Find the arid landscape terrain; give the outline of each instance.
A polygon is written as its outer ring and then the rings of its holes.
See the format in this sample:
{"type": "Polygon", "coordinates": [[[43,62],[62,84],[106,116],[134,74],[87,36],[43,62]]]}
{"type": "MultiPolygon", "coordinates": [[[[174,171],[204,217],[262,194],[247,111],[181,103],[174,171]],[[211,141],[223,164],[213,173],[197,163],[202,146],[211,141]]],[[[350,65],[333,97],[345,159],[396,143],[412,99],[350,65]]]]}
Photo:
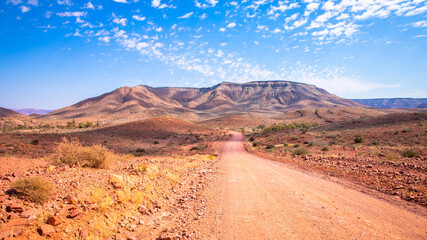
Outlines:
{"type": "Polygon", "coordinates": [[[424,108],[410,109],[387,109],[373,108],[329,93],[312,85],[282,81],[240,83],[222,83],[209,88],[154,88],[146,86],[125,87],[43,115],[26,116],[0,107],[0,239],[251,239],[427,239],[427,112],[424,108]]]}

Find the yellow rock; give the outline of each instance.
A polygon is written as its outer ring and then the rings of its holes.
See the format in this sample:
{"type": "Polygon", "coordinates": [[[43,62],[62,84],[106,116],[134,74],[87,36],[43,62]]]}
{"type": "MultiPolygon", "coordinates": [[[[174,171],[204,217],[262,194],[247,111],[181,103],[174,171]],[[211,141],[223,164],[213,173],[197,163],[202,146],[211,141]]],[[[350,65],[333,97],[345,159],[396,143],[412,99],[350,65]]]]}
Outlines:
{"type": "Polygon", "coordinates": [[[124,186],[124,181],[123,176],[112,174],[109,179],[110,184],[111,184],[116,188],[123,188],[124,186]]]}

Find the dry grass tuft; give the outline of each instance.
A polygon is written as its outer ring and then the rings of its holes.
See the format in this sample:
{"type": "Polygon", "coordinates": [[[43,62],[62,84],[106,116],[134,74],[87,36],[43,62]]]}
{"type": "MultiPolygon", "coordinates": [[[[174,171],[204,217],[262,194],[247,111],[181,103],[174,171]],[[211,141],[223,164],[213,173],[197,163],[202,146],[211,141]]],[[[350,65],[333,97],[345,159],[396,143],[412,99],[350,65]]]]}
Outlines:
{"type": "Polygon", "coordinates": [[[101,145],[84,146],[77,140],[72,140],[70,141],[64,138],[62,142],[60,143],[58,148],[59,158],[59,163],[68,165],[73,166],[77,165],[85,167],[96,168],[106,168],[117,156],[107,148],[101,145]]]}
{"type": "Polygon", "coordinates": [[[47,181],[41,178],[37,177],[28,177],[30,178],[25,178],[17,180],[13,185],[13,188],[26,197],[30,200],[34,202],[40,203],[48,200],[51,196],[52,185],[47,181]]]}

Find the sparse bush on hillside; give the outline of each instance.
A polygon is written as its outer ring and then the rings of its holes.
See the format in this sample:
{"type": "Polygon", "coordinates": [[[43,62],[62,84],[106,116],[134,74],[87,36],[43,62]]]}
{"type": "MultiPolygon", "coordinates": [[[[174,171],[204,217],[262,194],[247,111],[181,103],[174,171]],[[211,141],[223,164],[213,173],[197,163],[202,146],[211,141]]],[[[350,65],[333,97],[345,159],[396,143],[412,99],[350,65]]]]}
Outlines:
{"type": "Polygon", "coordinates": [[[301,145],[297,144],[296,144],[292,147],[297,148],[301,145]]]}
{"type": "Polygon", "coordinates": [[[289,146],[289,145],[286,141],[283,145],[286,147],[289,146]]]}
{"type": "Polygon", "coordinates": [[[321,151],[329,151],[329,146],[325,146],[323,147],[322,147],[321,151]]]}
{"type": "Polygon", "coordinates": [[[404,157],[408,158],[419,157],[420,155],[417,151],[410,149],[404,151],[400,154],[404,157]]]}
{"type": "Polygon", "coordinates": [[[38,177],[30,177],[28,178],[24,178],[20,179],[13,183],[13,188],[21,194],[28,198],[31,201],[39,203],[43,202],[47,200],[51,197],[51,191],[53,187],[52,186],[49,182],[38,177]]]}
{"type": "Polygon", "coordinates": [[[257,147],[259,144],[259,142],[253,142],[252,145],[253,147],[257,147]]]}
{"type": "Polygon", "coordinates": [[[354,140],[355,143],[362,143],[363,141],[362,137],[359,135],[357,135],[354,140]]]}
{"type": "Polygon", "coordinates": [[[305,133],[310,129],[317,126],[317,124],[305,123],[292,123],[288,124],[277,124],[271,125],[265,128],[262,132],[263,134],[267,134],[275,132],[286,131],[284,130],[300,129],[305,133]]]}
{"type": "Polygon", "coordinates": [[[272,149],[276,147],[272,144],[268,144],[268,146],[267,144],[265,149],[272,149]]]}
{"type": "Polygon", "coordinates": [[[31,142],[32,145],[38,145],[39,143],[39,139],[33,139],[31,142]]]}
{"type": "Polygon", "coordinates": [[[137,148],[135,151],[135,153],[133,155],[137,157],[144,156],[142,155],[146,154],[146,150],[143,148],[137,148]]]}
{"type": "Polygon", "coordinates": [[[305,155],[309,153],[307,149],[303,148],[299,148],[294,150],[294,155],[299,155],[297,156],[304,155],[305,155]]]}
{"type": "Polygon", "coordinates": [[[159,144],[159,141],[154,141],[153,144],[157,144],[155,145],[159,144]]]}
{"type": "Polygon", "coordinates": [[[252,135],[249,139],[250,143],[251,142],[255,141],[255,137],[253,136],[252,135]]]}
{"type": "Polygon", "coordinates": [[[108,149],[102,145],[84,146],[77,140],[69,141],[65,139],[59,145],[58,149],[59,157],[59,163],[68,165],[73,166],[78,165],[83,167],[98,168],[103,168],[107,167],[110,162],[115,157],[113,153],[108,149]]]}

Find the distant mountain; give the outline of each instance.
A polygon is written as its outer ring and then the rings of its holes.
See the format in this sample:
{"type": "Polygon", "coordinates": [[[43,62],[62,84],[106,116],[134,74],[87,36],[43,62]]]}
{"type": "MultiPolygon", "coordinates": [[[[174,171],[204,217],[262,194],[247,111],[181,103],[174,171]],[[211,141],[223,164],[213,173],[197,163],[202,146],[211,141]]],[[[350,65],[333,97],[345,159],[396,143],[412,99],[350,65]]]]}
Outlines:
{"type": "Polygon", "coordinates": [[[427,98],[380,98],[376,99],[352,99],[353,101],[369,106],[376,108],[416,108],[421,104],[426,103],[427,105],[427,98]]]}
{"type": "Polygon", "coordinates": [[[155,88],[141,85],[134,87],[123,87],[97,97],[87,99],[68,107],[56,110],[40,118],[43,119],[100,118],[111,118],[118,119],[150,117],[158,115],[171,114],[179,115],[193,113],[199,116],[207,115],[216,116],[239,113],[253,112],[269,114],[280,112],[289,109],[295,109],[319,107],[352,106],[364,106],[351,100],[341,98],[313,85],[284,81],[257,81],[244,84],[224,82],[209,88],[185,88],[165,87],[155,88]]]}
{"type": "Polygon", "coordinates": [[[12,110],[5,108],[0,107],[0,117],[6,117],[21,116],[21,114],[12,110]]]}
{"type": "Polygon", "coordinates": [[[419,105],[415,108],[427,108],[427,103],[423,103],[419,105]]]}
{"type": "Polygon", "coordinates": [[[27,115],[37,114],[38,115],[44,115],[49,113],[53,111],[52,110],[38,109],[27,108],[25,109],[12,109],[15,111],[22,114],[27,115]]]}

